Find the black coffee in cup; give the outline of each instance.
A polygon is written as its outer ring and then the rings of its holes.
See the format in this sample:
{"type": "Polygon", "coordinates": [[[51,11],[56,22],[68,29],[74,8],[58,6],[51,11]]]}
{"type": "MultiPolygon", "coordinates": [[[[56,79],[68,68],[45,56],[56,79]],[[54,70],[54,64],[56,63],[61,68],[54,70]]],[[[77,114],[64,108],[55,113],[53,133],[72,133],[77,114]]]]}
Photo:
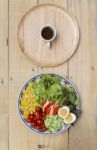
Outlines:
{"type": "Polygon", "coordinates": [[[53,30],[52,28],[48,26],[49,27],[44,27],[42,30],[41,34],[42,36],[45,40],[49,40],[53,38],[54,35],[53,30]]]}
{"type": "Polygon", "coordinates": [[[55,27],[49,24],[50,25],[44,25],[40,31],[41,31],[40,34],[43,41],[47,42],[47,47],[50,48],[51,48],[51,43],[56,37],[56,31],[55,27]]]}

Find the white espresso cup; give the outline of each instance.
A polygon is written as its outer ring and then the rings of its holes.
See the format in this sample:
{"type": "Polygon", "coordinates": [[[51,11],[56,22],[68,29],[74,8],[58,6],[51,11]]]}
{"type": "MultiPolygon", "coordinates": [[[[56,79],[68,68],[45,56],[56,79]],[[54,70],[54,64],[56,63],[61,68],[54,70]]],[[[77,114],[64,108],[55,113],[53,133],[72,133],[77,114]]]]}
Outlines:
{"type": "Polygon", "coordinates": [[[47,42],[47,47],[50,48],[51,48],[51,43],[56,37],[56,31],[55,27],[49,24],[45,25],[44,25],[41,29],[40,33],[41,37],[43,40],[43,41],[47,42]]]}

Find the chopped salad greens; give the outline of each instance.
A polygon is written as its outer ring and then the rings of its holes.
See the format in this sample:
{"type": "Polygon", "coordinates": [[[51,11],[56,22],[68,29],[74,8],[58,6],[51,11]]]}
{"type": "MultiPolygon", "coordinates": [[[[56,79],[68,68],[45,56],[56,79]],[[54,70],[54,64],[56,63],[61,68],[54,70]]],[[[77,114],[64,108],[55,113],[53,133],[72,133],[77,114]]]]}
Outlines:
{"type": "MultiPolygon", "coordinates": [[[[79,105],[79,100],[77,97],[75,89],[71,86],[70,86],[68,82],[66,83],[64,79],[63,81],[63,78],[59,76],[55,76],[54,74],[45,74],[40,77],[35,79],[35,80],[30,81],[21,95],[20,104],[20,106],[21,112],[25,120],[34,128],[35,128],[40,131],[48,131],[53,132],[59,130],[64,126],[64,122],[63,118],[65,118],[66,111],[64,108],[60,113],[58,116],[58,112],[62,106],[66,106],[72,112],[77,112],[76,106],[79,105]],[[61,119],[61,115],[63,115],[62,117],[61,119]]],[[[71,121],[72,123],[72,120],[71,121]]]]}

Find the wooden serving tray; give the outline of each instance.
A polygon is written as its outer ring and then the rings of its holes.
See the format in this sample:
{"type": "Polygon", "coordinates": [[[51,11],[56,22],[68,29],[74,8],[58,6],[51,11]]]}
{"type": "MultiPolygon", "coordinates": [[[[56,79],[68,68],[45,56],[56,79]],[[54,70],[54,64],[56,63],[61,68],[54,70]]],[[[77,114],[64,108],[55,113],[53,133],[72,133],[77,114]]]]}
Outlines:
{"type": "Polygon", "coordinates": [[[42,5],[39,5],[34,7],[25,14],[22,18],[19,25],[18,30],[18,38],[19,44],[23,53],[24,53],[36,63],[39,65],[44,66],[54,66],[60,64],[64,62],[72,56],[76,49],[78,44],[79,38],[79,32],[78,25],[74,17],[72,16],[66,11],[62,8],[55,5],[46,4],[42,5]],[[53,25],[56,29],[57,33],[57,37],[56,38],[52,43],[52,47],[50,48],[51,49],[47,48],[47,44],[41,39],[40,32],[41,28],[46,24],[50,24],[53,25]]]}

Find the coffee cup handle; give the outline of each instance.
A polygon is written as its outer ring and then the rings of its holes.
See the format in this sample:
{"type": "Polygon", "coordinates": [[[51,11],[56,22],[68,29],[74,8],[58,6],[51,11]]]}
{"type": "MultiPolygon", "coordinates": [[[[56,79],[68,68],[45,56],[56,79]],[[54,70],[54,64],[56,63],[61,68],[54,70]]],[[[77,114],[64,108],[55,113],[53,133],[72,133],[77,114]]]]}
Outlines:
{"type": "Polygon", "coordinates": [[[51,42],[47,42],[47,47],[50,48],[51,48],[51,42]]]}

